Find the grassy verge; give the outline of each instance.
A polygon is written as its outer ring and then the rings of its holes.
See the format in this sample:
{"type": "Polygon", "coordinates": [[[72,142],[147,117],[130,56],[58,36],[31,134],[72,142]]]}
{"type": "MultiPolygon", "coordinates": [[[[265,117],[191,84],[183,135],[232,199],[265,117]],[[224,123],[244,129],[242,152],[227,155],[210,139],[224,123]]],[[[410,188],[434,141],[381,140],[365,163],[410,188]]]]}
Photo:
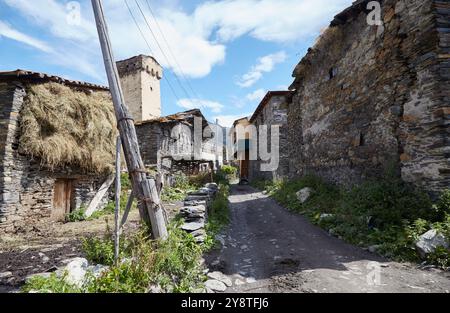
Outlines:
{"type": "Polygon", "coordinates": [[[216,236],[228,225],[230,220],[229,211],[229,204],[228,200],[229,192],[229,185],[225,184],[219,184],[219,190],[212,204],[205,229],[206,229],[206,237],[205,241],[203,245],[203,251],[208,251],[217,247],[219,243],[217,241],[216,236]]]}
{"type": "MultiPolygon", "coordinates": [[[[367,182],[350,190],[340,189],[333,185],[326,183],[317,177],[309,176],[293,181],[286,181],[270,182],[260,181],[253,184],[257,188],[265,190],[271,196],[281,204],[291,210],[302,214],[309,218],[313,223],[327,230],[332,234],[342,238],[348,242],[364,247],[374,246],[377,252],[389,258],[400,261],[410,261],[417,262],[422,261],[414,246],[416,239],[430,229],[437,229],[450,239],[450,190],[445,191],[437,203],[432,203],[427,194],[406,184],[394,176],[388,174],[382,179],[367,182]],[[314,190],[312,196],[303,204],[297,199],[296,192],[308,186],[314,190]]],[[[438,249],[435,253],[429,255],[425,261],[430,264],[434,264],[447,269],[450,265],[450,253],[445,249],[438,249]]]]}
{"type": "Polygon", "coordinates": [[[33,290],[46,292],[71,293],[75,292],[92,293],[144,293],[149,291],[152,286],[158,286],[163,290],[171,292],[191,292],[203,286],[204,277],[198,261],[202,253],[201,247],[197,244],[192,236],[179,229],[176,224],[172,224],[169,229],[169,238],[164,241],[152,241],[147,237],[148,231],[144,229],[121,240],[121,261],[119,265],[114,264],[114,246],[112,238],[109,234],[103,238],[87,238],[83,240],[83,249],[88,260],[94,264],[103,264],[111,267],[99,277],[95,279],[91,274],[81,289],[66,283],[64,278],[53,275],[49,278],[36,277],[30,280],[23,288],[24,293],[33,290]]]}
{"type": "Polygon", "coordinates": [[[197,189],[202,186],[202,176],[188,177],[182,174],[175,176],[175,180],[173,186],[169,187],[169,186],[163,188],[161,196],[161,200],[168,203],[180,201],[184,200],[188,192],[193,191],[197,189]]]}

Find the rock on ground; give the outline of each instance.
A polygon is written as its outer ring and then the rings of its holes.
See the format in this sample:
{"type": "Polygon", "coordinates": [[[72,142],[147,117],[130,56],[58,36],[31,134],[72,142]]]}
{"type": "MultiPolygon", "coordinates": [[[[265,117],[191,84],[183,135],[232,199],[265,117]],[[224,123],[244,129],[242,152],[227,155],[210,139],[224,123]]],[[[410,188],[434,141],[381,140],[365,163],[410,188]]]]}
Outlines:
{"type": "Polygon", "coordinates": [[[230,278],[224,274],[218,271],[216,271],[207,274],[208,278],[209,278],[220,281],[220,282],[224,283],[227,287],[231,287],[232,286],[232,282],[230,278]]]}
{"type": "Polygon", "coordinates": [[[431,253],[435,251],[437,247],[441,246],[447,249],[449,248],[449,245],[444,235],[443,235],[436,230],[432,229],[419,237],[419,239],[416,243],[416,247],[419,253],[422,257],[426,257],[426,255],[431,253]]]}
{"type": "Polygon", "coordinates": [[[307,187],[302,189],[296,193],[297,198],[302,204],[306,202],[310,197],[313,192],[313,189],[309,187],[307,187]]]}
{"type": "Polygon", "coordinates": [[[214,279],[210,279],[205,282],[205,287],[210,290],[214,291],[223,292],[227,289],[227,286],[222,282],[214,279]]]}

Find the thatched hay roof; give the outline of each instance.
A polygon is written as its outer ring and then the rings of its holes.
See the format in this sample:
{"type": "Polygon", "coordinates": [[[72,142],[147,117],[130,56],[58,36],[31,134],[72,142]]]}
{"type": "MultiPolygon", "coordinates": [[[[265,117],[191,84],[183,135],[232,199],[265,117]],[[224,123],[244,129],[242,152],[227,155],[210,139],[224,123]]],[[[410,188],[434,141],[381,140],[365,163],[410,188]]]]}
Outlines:
{"type": "Polygon", "coordinates": [[[42,165],[53,170],[63,166],[77,167],[86,172],[102,173],[112,170],[114,162],[115,146],[117,131],[114,110],[109,92],[101,91],[77,90],[61,84],[51,82],[40,84],[32,84],[27,86],[27,94],[21,114],[21,132],[19,148],[21,152],[40,159],[42,165]]]}

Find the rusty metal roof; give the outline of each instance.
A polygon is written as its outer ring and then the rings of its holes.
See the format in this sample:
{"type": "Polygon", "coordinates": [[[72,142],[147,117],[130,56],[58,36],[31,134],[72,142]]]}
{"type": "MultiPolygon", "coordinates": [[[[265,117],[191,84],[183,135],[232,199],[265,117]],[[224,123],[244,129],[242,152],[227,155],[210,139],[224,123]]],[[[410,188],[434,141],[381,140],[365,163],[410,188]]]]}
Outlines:
{"type": "Polygon", "coordinates": [[[109,88],[105,86],[79,81],[66,79],[61,77],[44,73],[20,69],[12,71],[0,71],[0,81],[11,81],[15,80],[33,82],[43,81],[44,82],[54,82],[71,86],[87,88],[99,90],[109,91],[109,88]]]}

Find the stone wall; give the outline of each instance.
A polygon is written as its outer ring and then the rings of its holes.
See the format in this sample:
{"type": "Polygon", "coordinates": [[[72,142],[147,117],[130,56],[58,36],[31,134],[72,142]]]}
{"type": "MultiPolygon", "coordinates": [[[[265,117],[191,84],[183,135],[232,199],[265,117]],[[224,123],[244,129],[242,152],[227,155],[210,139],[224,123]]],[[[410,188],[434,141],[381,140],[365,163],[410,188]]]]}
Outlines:
{"type": "Polygon", "coordinates": [[[249,169],[249,180],[256,180],[262,179],[267,180],[277,180],[287,177],[289,173],[289,159],[288,150],[285,148],[288,146],[287,131],[287,116],[289,97],[283,96],[273,96],[270,99],[261,111],[257,115],[252,117],[252,124],[257,128],[258,132],[257,144],[258,150],[260,145],[259,130],[262,125],[267,126],[267,136],[268,140],[267,145],[269,153],[273,149],[278,149],[279,153],[279,164],[277,170],[271,171],[262,171],[261,168],[262,164],[270,162],[261,160],[259,152],[258,155],[258,160],[250,160],[249,169]],[[280,133],[279,142],[277,146],[271,141],[271,126],[280,126],[279,131],[280,133]]]}
{"type": "Polygon", "coordinates": [[[339,184],[350,185],[357,183],[368,177],[382,175],[383,171],[392,164],[405,180],[421,185],[433,192],[449,186],[450,178],[448,130],[449,104],[448,88],[449,68],[448,1],[418,0],[384,0],[382,4],[383,26],[371,26],[367,24],[365,7],[368,1],[359,1],[336,18],[314,46],[294,70],[295,81],[291,87],[296,89],[288,114],[288,129],[290,164],[290,176],[295,177],[310,173],[314,173],[339,184]]]}
{"type": "Polygon", "coordinates": [[[0,189],[0,232],[8,232],[27,231],[50,219],[53,207],[53,196],[55,181],[60,178],[73,180],[72,208],[76,209],[83,205],[88,205],[103,181],[103,177],[87,175],[76,169],[62,169],[55,171],[49,171],[40,166],[40,162],[18,152],[20,132],[20,113],[26,93],[26,88],[19,83],[0,83],[0,105],[1,111],[0,115],[2,127],[0,133],[1,138],[0,189]]]}

